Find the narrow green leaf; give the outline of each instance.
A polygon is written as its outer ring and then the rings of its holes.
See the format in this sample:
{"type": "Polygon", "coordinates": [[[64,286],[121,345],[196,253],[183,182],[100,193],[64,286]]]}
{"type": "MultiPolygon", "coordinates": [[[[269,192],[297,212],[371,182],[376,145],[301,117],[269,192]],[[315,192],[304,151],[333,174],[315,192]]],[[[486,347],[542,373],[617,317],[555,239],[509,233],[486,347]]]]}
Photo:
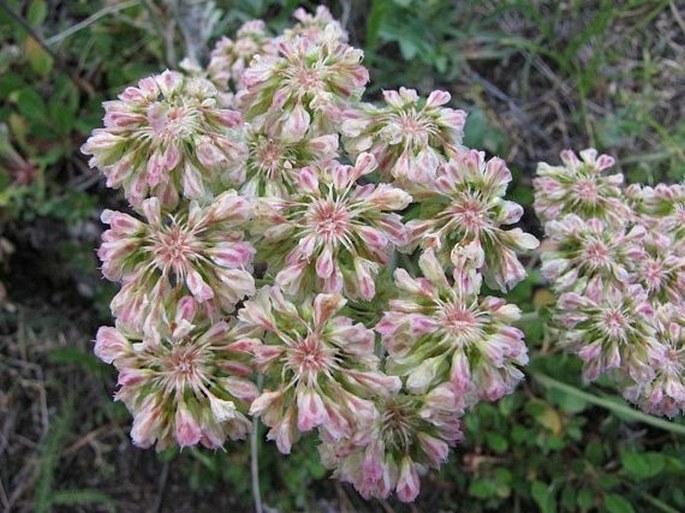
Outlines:
{"type": "Polygon", "coordinates": [[[680,435],[685,435],[685,425],[662,419],[647,414],[634,409],[626,404],[609,399],[596,396],[596,395],[586,392],[575,387],[558,381],[543,374],[534,371],[531,375],[534,379],[547,388],[554,388],[559,389],[585,400],[590,403],[604,408],[618,415],[636,422],[641,422],[680,435]]]}
{"type": "Polygon", "coordinates": [[[52,503],[56,505],[71,506],[97,504],[112,512],[116,511],[115,504],[109,496],[96,490],[88,489],[83,489],[79,490],[64,490],[55,492],[52,497],[52,503]]]}

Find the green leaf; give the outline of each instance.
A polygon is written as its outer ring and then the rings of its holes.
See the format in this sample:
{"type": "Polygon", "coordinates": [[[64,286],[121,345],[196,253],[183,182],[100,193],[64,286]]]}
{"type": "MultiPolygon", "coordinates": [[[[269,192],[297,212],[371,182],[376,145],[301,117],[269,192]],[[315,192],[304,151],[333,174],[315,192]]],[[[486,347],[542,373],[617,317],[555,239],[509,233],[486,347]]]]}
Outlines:
{"type": "Polygon", "coordinates": [[[47,4],[45,0],[33,0],[30,4],[27,13],[27,20],[34,28],[39,26],[43,24],[46,18],[47,14],[47,4]]]}
{"type": "Polygon", "coordinates": [[[551,401],[560,406],[565,411],[571,414],[576,414],[581,412],[587,408],[588,403],[584,399],[557,389],[550,389],[548,395],[551,401]]]}
{"type": "Polygon", "coordinates": [[[74,401],[70,397],[62,406],[57,415],[52,422],[48,431],[41,444],[41,450],[36,481],[34,488],[34,512],[39,513],[50,513],[52,504],[54,500],[53,482],[59,464],[61,452],[65,445],[69,436],[74,414],[74,401]]]}
{"type": "Polygon", "coordinates": [[[469,112],[464,130],[464,144],[469,147],[478,148],[484,147],[495,154],[501,153],[506,146],[506,137],[500,129],[490,123],[485,112],[481,109],[475,108],[469,112]]]}
{"type": "Polygon", "coordinates": [[[22,75],[15,73],[7,73],[3,74],[0,74],[0,97],[9,97],[11,93],[22,88],[25,85],[24,78],[22,75]]]}
{"type": "Polygon", "coordinates": [[[35,89],[27,87],[15,93],[13,97],[20,113],[32,121],[40,121],[45,119],[46,105],[42,98],[35,89]]]}
{"type": "Polygon", "coordinates": [[[54,62],[52,56],[31,36],[27,36],[24,44],[29,63],[31,67],[35,72],[44,77],[48,75],[52,69],[54,62]]]}
{"type": "Polygon", "coordinates": [[[496,485],[492,481],[484,479],[476,479],[470,483],[468,493],[472,496],[481,499],[489,498],[494,496],[496,492],[496,485]]]}
{"type": "Polygon", "coordinates": [[[79,490],[64,490],[55,492],[52,497],[53,504],[67,506],[86,505],[97,504],[103,507],[108,511],[115,512],[116,510],[115,504],[109,496],[96,490],[85,489],[79,490]]]}
{"type": "Polygon", "coordinates": [[[48,357],[51,362],[62,365],[75,365],[96,376],[104,376],[106,368],[99,359],[90,352],[85,352],[81,349],[76,347],[67,347],[53,350],[49,353],[48,357]]]}
{"type": "Polygon", "coordinates": [[[371,5],[370,13],[367,18],[366,35],[366,48],[367,52],[374,49],[376,47],[381,26],[388,10],[389,4],[381,0],[374,0],[371,5]]]}
{"type": "Polygon", "coordinates": [[[547,388],[555,388],[576,396],[592,404],[605,408],[618,416],[627,420],[644,423],[680,435],[685,435],[685,425],[672,421],[668,421],[639,411],[620,401],[597,396],[556,380],[538,372],[530,373],[534,379],[547,388]]]}
{"type": "Polygon", "coordinates": [[[604,504],[606,509],[608,513],[635,513],[635,510],[631,504],[625,499],[621,495],[615,494],[607,494],[604,499],[604,504]]]}
{"type": "Polygon", "coordinates": [[[502,453],[507,451],[508,447],[508,443],[506,438],[500,434],[496,432],[489,432],[486,436],[486,438],[488,445],[494,452],[498,453],[502,453]]]}
{"type": "Polygon", "coordinates": [[[594,500],[594,494],[592,489],[586,487],[581,489],[577,497],[577,503],[579,507],[583,510],[588,510],[592,507],[594,500]]]}
{"type": "Polygon", "coordinates": [[[621,456],[623,467],[628,475],[636,479],[644,479],[653,477],[661,473],[665,466],[666,460],[661,454],[655,453],[639,453],[631,451],[624,451],[621,456]]]}
{"type": "Polygon", "coordinates": [[[556,500],[552,488],[548,485],[536,480],[532,483],[531,492],[533,498],[540,509],[541,513],[557,513],[556,500]]]}

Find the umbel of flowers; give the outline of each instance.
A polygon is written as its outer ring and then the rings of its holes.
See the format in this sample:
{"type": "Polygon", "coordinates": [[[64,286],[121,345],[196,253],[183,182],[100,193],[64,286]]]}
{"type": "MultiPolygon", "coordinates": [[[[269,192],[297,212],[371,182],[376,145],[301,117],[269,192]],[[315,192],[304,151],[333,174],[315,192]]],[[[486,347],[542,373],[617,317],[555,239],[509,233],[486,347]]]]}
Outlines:
{"type": "Polygon", "coordinates": [[[561,345],[579,356],[584,365],[584,377],[591,382],[604,375],[615,381],[625,397],[647,412],[672,417],[685,409],[685,184],[646,187],[635,185],[623,187],[623,175],[610,172],[615,159],[588,149],[580,153],[580,157],[569,151],[561,153],[562,166],[539,165],[535,188],[535,207],[550,240],[549,249],[542,253],[542,271],[558,297],[555,322],[561,345]]]}
{"type": "MultiPolygon", "coordinates": [[[[134,417],[131,435],[137,446],[221,447],[227,440],[245,438],[254,418],[268,426],[268,436],[284,454],[295,450],[303,433],[318,437],[322,460],[335,477],[352,483],[364,497],[386,497],[394,492],[403,502],[416,499],[424,472],[439,467],[462,437],[460,417],[478,401],[494,401],[515,389],[528,358],[522,334],[513,324],[519,317],[519,308],[481,290],[483,280],[491,289],[507,291],[526,275],[516,254],[536,248],[538,240],[512,225],[519,221],[523,208],[504,198],[511,175],[503,161],[462,145],[465,112],[448,107],[450,94],[438,90],[422,98],[415,90],[386,91],[380,106],[362,101],[368,78],[361,51],[348,45],[346,34],[325,8],[311,14],[298,10],[294,27],[272,36],[262,22],[248,22],[233,40],[221,39],[206,70],[165,71],[126,89],[116,101],[106,103],[105,127],[97,129],[82,148],[113,188],[121,188],[131,207],[131,213],[104,211],[102,218],[109,226],[99,252],[105,277],[122,285],[111,306],[115,324],[98,330],[94,352],[119,370],[117,397],[134,417]]],[[[670,298],[682,284],[677,264],[664,253],[672,249],[655,237],[638,265],[631,249],[608,248],[602,286],[621,283],[632,271],[650,298],[670,298]],[[655,264],[664,267],[664,280],[653,278],[655,264]]],[[[659,212],[673,237],[679,236],[678,212],[666,209],[665,190],[635,192],[634,209],[659,212]]],[[[656,330],[645,326],[642,346],[627,353],[619,343],[619,356],[644,375],[644,357],[667,362],[671,353],[658,351],[656,330]]],[[[673,387],[677,357],[670,367],[652,373],[649,394],[665,404],[680,393],[673,387]]],[[[559,251],[557,272],[566,273],[594,232],[591,225],[559,251]]],[[[567,300],[589,317],[602,314],[594,304],[567,300]]],[[[668,340],[677,355],[681,329],[667,324],[668,340]]],[[[634,316],[644,316],[646,300],[633,300],[634,316]]],[[[637,245],[644,232],[625,230],[624,237],[637,245]]],[[[578,313],[576,332],[590,329],[578,313]]],[[[600,358],[600,368],[623,365],[600,358]]],[[[614,180],[600,194],[615,194],[614,180]]],[[[599,222],[614,223],[617,219],[606,215],[599,222]]]]}

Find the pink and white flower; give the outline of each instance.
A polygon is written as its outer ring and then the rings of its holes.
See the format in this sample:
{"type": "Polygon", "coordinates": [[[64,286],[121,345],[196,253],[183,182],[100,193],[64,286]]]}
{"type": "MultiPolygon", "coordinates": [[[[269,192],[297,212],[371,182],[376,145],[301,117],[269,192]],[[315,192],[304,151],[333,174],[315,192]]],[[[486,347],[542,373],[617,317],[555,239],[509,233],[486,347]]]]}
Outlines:
{"type": "Polygon", "coordinates": [[[121,326],[100,328],[95,341],[95,354],[106,362],[111,363],[119,370],[117,400],[123,401],[134,417],[131,435],[135,444],[146,449],[156,443],[157,450],[163,450],[175,444],[182,448],[199,444],[212,449],[220,448],[228,439],[244,439],[251,426],[245,414],[248,406],[258,393],[256,386],[249,379],[252,372],[249,349],[259,340],[251,339],[249,331],[221,321],[215,324],[208,323],[202,316],[198,317],[194,299],[188,296],[180,299],[174,312],[173,305],[163,309],[155,325],[140,331],[133,331],[121,326]]]}
{"type": "Polygon", "coordinates": [[[104,128],[96,129],[81,149],[84,154],[91,155],[90,166],[99,168],[107,178],[107,186],[115,188],[123,187],[126,197],[133,206],[140,207],[145,197],[157,197],[165,207],[174,207],[181,196],[191,199],[209,198],[225,189],[229,183],[240,183],[244,178],[244,161],[246,153],[242,132],[242,117],[239,112],[221,108],[216,87],[211,82],[199,77],[185,77],[180,73],[167,70],[161,74],[142,79],[136,87],[127,87],[116,101],[105,102],[104,128]]]}
{"type": "Polygon", "coordinates": [[[600,277],[594,277],[587,286],[583,295],[571,292],[562,295],[559,299],[560,312],[555,320],[563,330],[561,344],[580,357],[583,362],[583,374],[586,380],[593,381],[605,374],[612,372],[621,380],[627,380],[630,384],[645,385],[651,383],[655,376],[655,366],[664,360],[664,347],[656,338],[655,310],[649,303],[646,291],[639,285],[618,286],[610,283],[606,285],[600,277]]]}
{"type": "Polygon", "coordinates": [[[516,203],[502,199],[511,180],[511,173],[501,159],[493,158],[486,162],[483,152],[472,150],[455,156],[447,163],[439,167],[434,182],[433,196],[425,199],[422,211],[426,213],[406,223],[410,233],[410,250],[418,246],[425,248],[433,248],[440,262],[446,267],[455,267],[459,255],[468,248],[474,256],[478,268],[489,285],[505,291],[513,287],[525,277],[525,270],[515,254],[534,249],[540,244],[534,236],[517,228],[507,230],[503,227],[518,223],[523,213],[523,208],[516,203]]]}
{"type": "Polygon", "coordinates": [[[614,166],[615,159],[608,155],[599,155],[595,149],[591,148],[580,152],[580,158],[571,150],[561,151],[562,166],[552,166],[544,162],[538,163],[537,176],[533,183],[536,192],[534,205],[538,216],[545,223],[571,213],[579,216],[585,220],[596,218],[606,223],[622,225],[630,212],[622,197],[622,186],[624,178],[621,173],[606,175],[605,171],[614,166]]]}
{"type": "Polygon", "coordinates": [[[456,273],[453,285],[449,283],[432,250],[427,250],[418,261],[425,278],[413,278],[403,269],[395,270],[395,283],[401,294],[400,299],[391,300],[389,309],[376,327],[389,354],[387,368],[389,372],[406,378],[406,388],[413,393],[424,393],[442,383],[449,383],[458,394],[463,406],[470,406],[481,400],[494,401],[511,392],[523,377],[520,367],[528,362],[527,349],[523,340],[523,332],[511,326],[520,316],[520,310],[515,305],[507,304],[503,299],[492,297],[479,298],[480,281],[471,282],[468,271],[456,273]]]}
{"type": "Polygon", "coordinates": [[[362,427],[372,422],[376,415],[372,398],[386,395],[398,390],[401,384],[397,377],[386,376],[378,370],[379,360],[374,353],[375,334],[360,323],[355,324],[349,317],[337,315],[347,302],[340,294],[320,294],[296,304],[286,299],[277,287],[265,287],[239,311],[238,315],[244,326],[262,332],[262,343],[252,348],[256,367],[266,375],[265,391],[252,403],[250,413],[259,416],[271,429],[266,438],[275,441],[280,452],[288,453],[300,434],[317,428],[331,439],[338,440],[349,438],[362,427]]]}
{"type": "Polygon", "coordinates": [[[434,91],[426,98],[420,98],[415,90],[401,87],[399,91],[391,90],[383,92],[385,105],[378,107],[368,104],[361,104],[358,108],[348,110],[341,128],[346,149],[353,157],[362,152],[371,152],[375,157],[385,178],[394,177],[402,185],[410,188],[429,184],[435,179],[438,168],[453,156],[464,150],[462,141],[466,115],[464,111],[445,107],[452,97],[446,91],[434,91]]]}
{"type": "Polygon", "coordinates": [[[251,20],[244,23],[237,31],[235,40],[223,36],[216,44],[210,55],[210,59],[207,69],[208,78],[221,90],[228,91],[230,84],[236,89],[242,89],[244,85],[242,75],[256,55],[275,55],[277,51],[277,46],[274,38],[269,35],[265,23],[261,20],[251,20]]]}
{"type": "Polygon", "coordinates": [[[358,179],[376,169],[372,155],[362,153],[354,166],[344,166],[332,161],[319,168],[312,166],[301,169],[297,175],[298,193],[286,198],[271,197],[264,200],[258,219],[262,232],[258,248],[269,263],[269,270],[275,274],[275,282],[286,292],[293,295],[303,295],[310,291],[342,292],[350,299],[371,300],[375,294],[375,279],[381,265],[387,264],[394,248],[407,243],[406,230],[399,215],[393,212],[404,209],[411,201],[411,196],[404,191],[386,184],[358,185],[358,179]]]}
{"type": "Polygon", "coordinates": [[[256,58],[242,76],[246,88],[238,92],[237,99],[248,122],[270,137],[286,142],[296,142],[334,132],[340,120],[340,112],[345,109],[348,103],[359,98],[369,77],[368,72],[361,64],[363,52],[348,45],[340,40],[339,33],[333,25],[327,25],[319,40],[301,36],[279,41],[279,56],[263,55],[256,58]]]}
{"type": "Polygon", "coordinates": [[[624,396],[645,411],[652,414],[672,417],[685,410],[685,311],[682,306],[677,306],[670,304],[662,307],[657,311],[657,330],[656,337],[663,346],[664,354],[654,365],[655,375],[654,379],[648,383],[641,383],[628,387],[624,392],[624,396]]]}
{"type": "Polygon", "coordinates": [[[352,484],[364,498],[386,498],[394,491],[402,502],[413,502],[420,492],[420,477],[430,468],[438,469],[446,461],[450,448],[462,440],[459,403],[455,394],[448,385],[442,385],[425,394],[417,395],[402,393],[392,394],[377,401],[378,415],[374,423],[351,439],[332,440],[324,434],[319,450],[324,466],[333,469],[333,477],[352,484]]]}
{"type": "Polygon", "coordinates": [[[106,210],[101,217],[111,228],[103,233],[103,243],[98,251],[103,273],[109,280],[122,282],[122,288],[112,302],[112,310],[121,322],[134,328],[139,328],[149,319],[157,315],[155,308],[174,289],[191,294],[198,303],[206,303],[215,314],[230,312],[238,301],[254,293],[254,280],[252,276],[252,261],[255,251],[251,244],[244,240],[243,226],[251,215],[249,203],[233,191],[226,191],[204,208],[192,201],[187,211],[164,216],[158,198],[146,199],[141,206],[147,222],[138,220],[127,214],[106,210]]]}
{"type": "Polygon", "coordinates": [[[572,290],[581,293],[590,280],[596,277],[616,285],[628,285],[632,279],[632,271],[635,265],[648,257],[643,244],[647,232],[642,225],[610,225],[597,218],[585,220],[574,214],[569,214],[557,221],[551,221],[544,226],[549,239],[553,244],[550,250],[542,254],[542,274],[552,283],[555,290],[561,293],[572,290]]]}

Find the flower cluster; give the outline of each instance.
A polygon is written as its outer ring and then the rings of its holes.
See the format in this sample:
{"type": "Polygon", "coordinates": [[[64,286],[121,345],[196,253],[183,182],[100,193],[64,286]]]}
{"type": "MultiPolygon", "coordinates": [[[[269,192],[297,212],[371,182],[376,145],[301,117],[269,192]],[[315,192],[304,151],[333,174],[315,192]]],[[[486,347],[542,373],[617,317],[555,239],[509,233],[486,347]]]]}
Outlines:
{"type": "Polygon", "coordinates": [[[271,429],[267,438],[276,440],[280,452],[289,453],[293,442],[300,433],[318,428],[331,440],[349,439],[365,425],[372,422],[376,413],[372,401],[375,396],[385,396],[400,390],[401,384],[399,377],[385,375],[378,370],[380,360],[374,353],[375,338],[373,331],[347,317],[338,314],[347,301],[339,294],[320,294],[298,306],[286,299],[278,288],[267,287],[259,291],[254,299],[247,302],[239,314],[239,319],[262,333],[263,344],[253,347],[256,366],[272,379],[274,390],[266,390],[253,402],[250,412],[261,417],[271,429]]]}
{"type": "Polygon", "coordinates": [[[82,148],[82,152],[91,156],[90,165],[101,170],[107,176],[107,185],[114,188],[123,187],[127,198],[133,206],[140,207],[146,196],[158,197],[163,204],[172,208],[181,196],[193,199],[206,198],[226,188],[229,184],[243,182],[246,151],[242,126],[242,115],[237,111],[221,108],[216,87],[209,81],[199,77],[184,77],[181,73],[168,70],[159,75],[142,79],[136,87],[127,87],[117,101],[105,102],[104,128],[96,129],[82,148]]]}
{"type": "Polygon", "coordinates": [[[269,225],[262,233],[261,245],[265,246],[264,253],[271,253],[270,267],[280,269],[275,275],[275,282],[296,297],[317,288],[327,292],[345,292],[347,297],[371,300],[375,294],[375,278],[381,265],[388,264],[391,249],[407,243],[406,229],[397,213],[411,203],[412,197],[404,191],[388,184],[358,186],[357,181],[374,170],[375,162],[371,154],[361,154],[354,166],[346,166],[331,161],[320,167],[309,166],[301,169],[296,178],[299,192],[285,198],[274,197],[265,199],[262,217],[269,225]]]}
{"type": "Polygon", "coordinates": [[[240,89],[244,86],[243,74],[249,65],[253,57],[257,55],[276,55],[276,50],[274,42],[267,32],[264,22],[260,20],[252,20],[243,24],[236,34],[236,40],[234,41],[227,37],[220,38],[211,54],[207,70],[208,78],[220,89],[226,90],[231,89],[240,89]]]}
{"type": "Polygon", "coordinates": [[[685,195],[683,184],[642,187],[634,184],[622,189],[623,177],[620,173],[606,174],[614,164],[614,159],[590,149],[581,152],[581,159],[568,150],[561,154],[563,166],[539,165],[537,178],[534,183],[536,190],[535,205],[551,243],[542,256],[542,271],[559,297],[556,319],[561,345],[578,355],[584,363],[584,377],[591,381],[603,375],[610,375],[627,398],[647,412],[671,416],[685,409],[685,374],[683,364],[685,345],[681,327],[685,322],[685,195]]]}
{"type": "Polygon", "coordinates": [[[141,206],[147,222],[140,221],[128,214],[106,210],[101,219],[111,226],[103,235],[103,242],[97,254],[103,263],[102,272],[108,279],[122,282],[123,286],[112,302],[112,311],[126,326],[139,327],[146,323],[155,323],[158,315],[156,308],[172,288],[190,293],[197,303],[209,303],[214,312],[230,312],[238,301],[254,293],[254,280],[250,269],[255,250],[249,242],[244,241],[244,233],[239,229],[250,216],[248,202],[231,190],[223,193],[205,207],[201,207],[195,202],[191,202],[185,211],[163,216],[158,198],[147,198],[141,206]]]}
{"type": "Polygon", "coordinates": [[[259,342],[245,337],[244,330],[224,322],[212,323],[201,317],[191,296],[179,298],[175,311],[163,307],[153,329],[130,330],[121,326],[100,328],[96,337],[95,354],[104,361],[113,364],[119,371],[117,399],[123,401],[135,417],[131,435],[135,445],[149,447],[156,442],[158,451],[176,444],[186,447],[198,444],[214,449],[222,447],[227,439],[243,439],[249,431],[250,423],[246,416],[247,406],[257,395],[257,388],[249,379],[252,371],[249,350],[251,345],[259,342]]]}
{"type": "MultiPolygon", "coordinates": [[[[114,188],[122,186],[134,213],[105,211],[101,219],[109,225],[98,253],[105,277],[122,285],[111,305],[117,326],[100,328],[94,352],[120,371],[117,396],[134,416],[131,435],[136,445],[221,447],[227,439],[243,439],[253,422],[263,421],[281,453],[291,452],[304,432],[319,437],[321,458],[337,478],[352,483],[364,497],[386,497],[394,491],[403,502],[417,498],[421,476],[430,468],[439,468],[461,436],[461,416],[479,401],[496,401],[519,383],[527,357],[522,332],[511,325],[520,317],[518,309],[499,298],[481,295],[481,281],[505,291],[526,274],[517,254],[537,247],[537,239],[515,227],[524,210],[504,198],[511,175],[503,161],[461,145],[466,113],[448,107],[449,93],[435,90],[423,99],[413,90],[386,91],[384,105],[375,106],[360,99],[369,78],[361,51],[349,45],[344,31],[324,7],[314,13],[297,10],[295,26],[272,38],[261,21],[246,22],[233,40],[221,39],[206,69],[186,66],[185,72],[167,71],[126,89],[118,101],[106,103],[105,128],[96,130],[83,148],[114,188]],[[417,259],[423,277],[409,274],[417,259]]],[[[671,269],[658,294],[669,295],[678,286],[671,269]]],[[[669,374],[661,373],[659,383],[670,383],[669,374]]]]}
{"type": "Polygon", "coordinates": [[[426,99],[421,99],[414,89],[399,88],[399,91],[384,91],[385,107],[363,106],[364,110],[347,112],[342,128],[343,133],[346,137],[345,147],[352,155],[369,150],[376,158],[383,173],[396,179],[406,181],[407,185],[417,182],[421,183],[434,178],[438,167],[451,157],[457,155],[461,146],[466,115],[464,111],[444,107],[450,100],[450,94],[444,91],[435,91],[426,99]]]}
{"type": "Polygon", "coordinates": [[[394,490],[401,501],[410,502],[416,498],[420,490],[419,474],[424,474],[428,468],[438,469],[448,456],[450,447],[462,439],[459,418],[462,412],[458,405],[457,394],[447,385],[441,385],[428,393],[419,395],[403,393],[392,394],[379,399],[377,406],[377,415],[373,423],[357,433],[353,439],[331,440],[324,436],[325,443],[319,447],[324,466],[334,469],[334,477],[353,484],[364,497],[386,498],[394,490]]]}
{"type": "Polygon", "coordinates": [[[449,382],[466,407],[481,400],[497,400],[505,394],[510,393],[523,376],[518,367],[527,363],[527,351],[521,331],[510,325],[521,317],[518,307],[508,304],[500,298],[491,297],[479,298],[480,276],[476,274],[475,279],[465,270],[450,284],[433,252],[429,250],[422,255],[419,262],[424,278],[414,279],[403,269],[395,270],[395,283],[403,298],[391,301],[389,310],[376,327],[389,354],[388,369],[394,373],[407,377],[406,386],[411,393],[422,393],[436,384],[449,382]]]}
{"type": "Polygon", "coordinates": [[[434,248],[439,259],[447,267],[452,267],[459,262],[464,252],[469,253],[489,284],[504,291],[514,286],[525,277],[525,271],[515,253],[533,249],[539,245],[537,239],[519,228],[504,230],[503,226],[511,225],[519,221],[524,212],[521,206],[503,198],[512,175],[503,161],[495,157],[486,162],[482,151],[470,150],[459,154],[438,169],[431,194],[423,201],[428,207],[419,216],[408,223],[412,245],[419,245],[425,248],[434,248]]]}
{"type": "Polygon", "coordinates": [[[296,142],[308,137],[313,137],[337,131],[341,114],[349,102],[360,98],[369,79],[368,71],[362,65],[363,52],[348,45],[340,40],[339,32],[334,25],[326,25],[322,32],[316,31],[318,37],[299,35],[279,42],[277,55],[261,55],[254,59],[252,64],[243,74],[244,88],[237,93],[237,100],[248,121],[272,137],[288,142],[296,142]]]}

